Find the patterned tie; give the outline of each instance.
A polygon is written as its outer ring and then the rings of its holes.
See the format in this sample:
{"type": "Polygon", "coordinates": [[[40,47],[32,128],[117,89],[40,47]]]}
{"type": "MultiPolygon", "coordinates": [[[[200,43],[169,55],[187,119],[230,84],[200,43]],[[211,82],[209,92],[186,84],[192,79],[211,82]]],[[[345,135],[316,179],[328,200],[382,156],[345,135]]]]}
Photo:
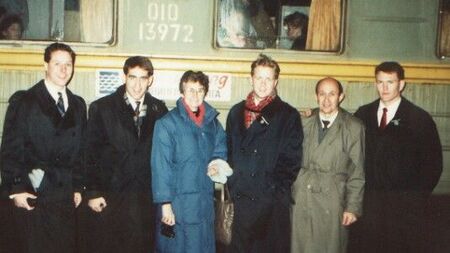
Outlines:
{"type": "Polygon", "coordinates": [[[381,119],[379,128],[382,130],[385,129],[385,128],[387,124],[387,108],[383,108],[383,113],[381,119]]]}
{"type": "Polygon", "coordinates": [[[140,113],[140,103],[141,103],[140,101],[136,101],[136,107],[134,111],[134,118],[133,116],[135,124],[135,125],[137,129],[138,137],[140,134],[140,121],[139,123],[140,119],[139,115],[140,113]]]}
{"type": "Polygon", "coordinates": [[[63,102],[62,93],[60,92],[58,92],[58,95],[59,97],[56,105],[59,113],[60,113],[61,117],[64,117],[65,113],[64,100],[63,102]]]}

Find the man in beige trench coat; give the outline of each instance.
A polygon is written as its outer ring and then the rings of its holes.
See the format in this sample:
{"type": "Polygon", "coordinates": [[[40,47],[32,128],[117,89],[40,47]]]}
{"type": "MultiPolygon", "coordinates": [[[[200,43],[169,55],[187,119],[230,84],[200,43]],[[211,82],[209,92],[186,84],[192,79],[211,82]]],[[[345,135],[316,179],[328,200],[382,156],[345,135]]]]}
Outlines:
{"type": "Polygon", "coordinates": [[[328,77],[319,81],[316,86],[316,97],[319,107],[313,110],[311,116],[303,121],[303,128],[305,137],[303,143],[303,166],[293,187],[293,197],[295,201],[292,212],[292,253],[319,253],[324,252],[331,253],[346,252],[348,228],[361,214],[364,186],[364,127],[360,120],[354,117],[346,111],[339,107],[340,102],[344,99],[343,87],[337,80],[328,77]]]}

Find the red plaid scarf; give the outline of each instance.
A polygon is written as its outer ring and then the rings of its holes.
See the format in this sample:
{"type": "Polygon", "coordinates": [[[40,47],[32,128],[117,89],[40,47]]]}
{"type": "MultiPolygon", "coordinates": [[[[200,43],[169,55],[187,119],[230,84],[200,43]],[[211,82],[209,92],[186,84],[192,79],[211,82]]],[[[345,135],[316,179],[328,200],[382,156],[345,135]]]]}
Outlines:
{"type": "Polygon", "coordinates": [[[196,112],[192,112],[188,105],[186,103],[184,99],[182,99],[183,104],[185,109],[188,114],[189,118],[198,126],[200,127],[202,124],[204,119],[205,113],[205,106],[203,102],[198,108],[198,111],[196,112]]]}
{"type": "Polygon", "coordinates": [[[248,129],[255,119],[260,115],[263,108],[272,102],[275,97],[275,95],[266,97],[256,105],[255,106],[254,99],[254,92],[250,92],[246,99],[245,106],[244,114],[245,126],[248,129]]]}

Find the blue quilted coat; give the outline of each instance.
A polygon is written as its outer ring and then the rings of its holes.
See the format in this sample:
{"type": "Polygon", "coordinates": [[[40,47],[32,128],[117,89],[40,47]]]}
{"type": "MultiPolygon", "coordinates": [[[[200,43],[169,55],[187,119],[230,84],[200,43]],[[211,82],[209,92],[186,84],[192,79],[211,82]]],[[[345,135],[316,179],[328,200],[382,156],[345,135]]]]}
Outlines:
{"type": "Polygon", "coordinates": [[[218,112],[205,102],[205,117],[201,127],[197,126],[189,117],[180,97],[177,102],[177,106],[157,122],[155,126],[151,159],[153,200],[158,204],[158,211],[156,233],[156,252],[173,253],[215,253],[214,222],[214,205],[213,198],[214,184],[207,175],[207,166],[210,161],[216,158],[226,159],[227,150],[225,133],[217,118],[218,112]],[[160,234],[161,218],[161,203],[171,202],[176,221],[174,238],[167,238],[160,234]]]}

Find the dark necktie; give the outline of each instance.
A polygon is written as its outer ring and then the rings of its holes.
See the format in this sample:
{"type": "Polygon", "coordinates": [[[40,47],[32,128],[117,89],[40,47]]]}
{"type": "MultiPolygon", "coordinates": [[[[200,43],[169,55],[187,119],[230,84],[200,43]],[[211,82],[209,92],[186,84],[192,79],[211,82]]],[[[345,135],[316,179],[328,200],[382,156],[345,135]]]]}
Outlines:
{"type": "Polygon", "coordinates": [[[136,107],[134,111],[135,115],[135,117],[139,117],[140,105],[140,101],[136,101],[136,107]]]}
{"type": "Polygon", "coordinates": [[[387,108],[383,108],[383,113],[381,119],[379,128],[382,130],[386,127],[387,123],[387,108]]]}
{"type": "Polygon", "coordinates": [[[323,126],[324,124],[323,130],[329,129],[328,128],[329,123],[330,125],[330,121],[326,120],[322,120],[323,126]]]}
{"type": "Polygon", "coordinates": [[[63,102],[62,93],[60,92],[58,92],[58,97],[59,95],[58,100],[56,105],[58,110],[58,111],[63,118],[65,114],[64,100],[63,102]]]}
{"type": "Polygon", "coordinates": [[[140,101],[136,101],[136,107],[134,111],[134,117],[135,125],[137,129],[138,137],[140,134],[140,121],[139,123],[140,119],[139,115],[140,113],[140,103],[141,103],[140,101]]]}

